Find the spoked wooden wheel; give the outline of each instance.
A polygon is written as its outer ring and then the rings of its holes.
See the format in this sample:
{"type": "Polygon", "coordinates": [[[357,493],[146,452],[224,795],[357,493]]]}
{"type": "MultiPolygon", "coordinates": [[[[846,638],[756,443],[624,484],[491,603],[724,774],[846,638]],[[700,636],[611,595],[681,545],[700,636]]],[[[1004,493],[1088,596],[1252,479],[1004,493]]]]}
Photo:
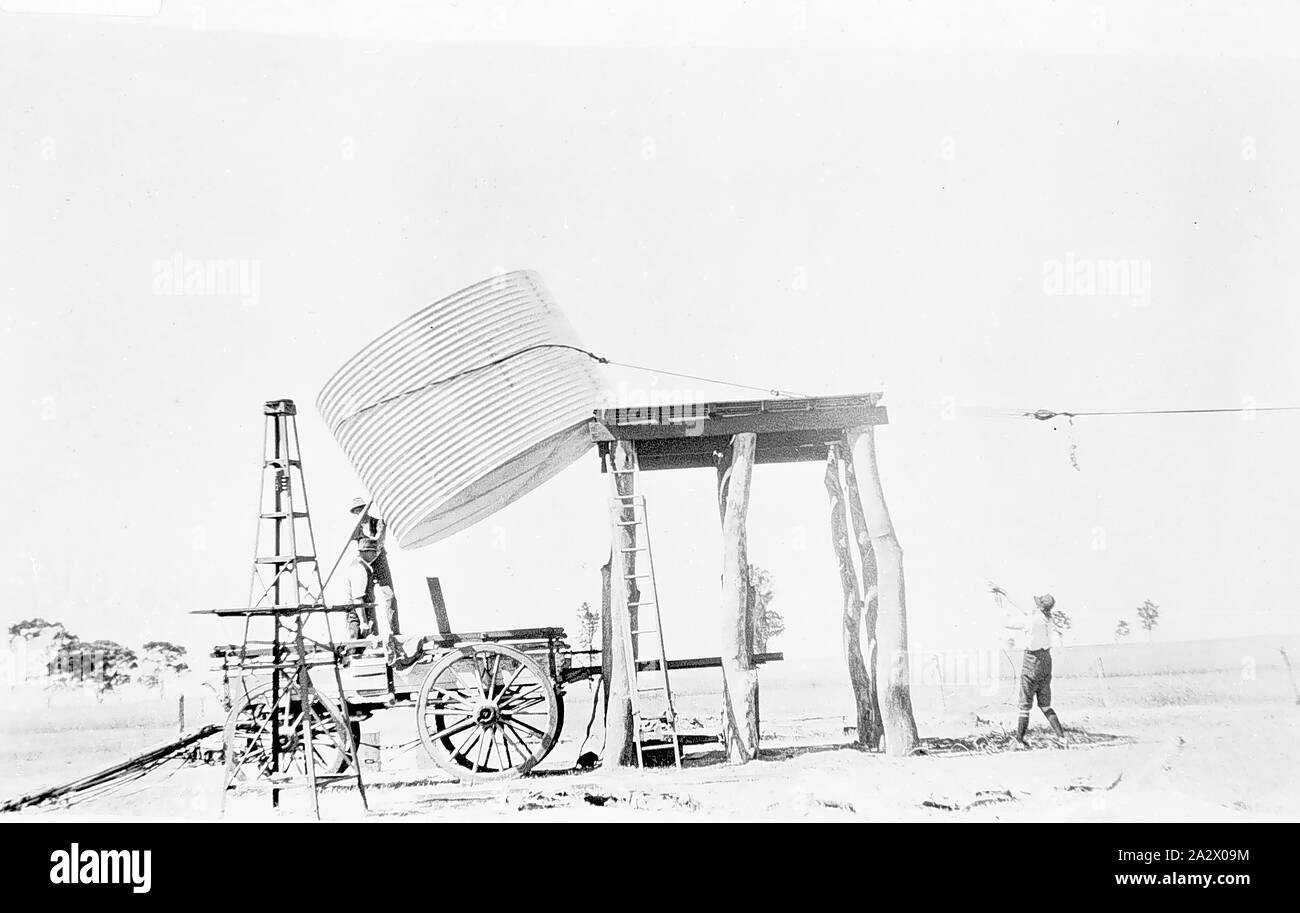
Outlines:
{"type": "MultiPolygon", "coordinates": [[[[303,704],[295,686],[282,689],[277,707],[271,707],[271,686],[267,684],[251,690],[228,716],[225,728],[225,744],[227,755],[227,783],[267,778],[272,774],[273,718],[279,716],[279,768],[281,772],[306,776],[306,754],[303,736],[303,704]]],[[[315,773],[319,775],[340,773],[347,765],[349,732],[343,713],[331,702],[313,691],[313,698],[306,710],[310,719],[310,737],[315,773]]]]}
{"type": "Polygon", "coordinates": [[[559,700],[551,680],[537,662],[517,650],[498,644],[483,643],[456,648],[436,663],[425,678],[418,697],[417,722],[423,745],[440,767],[465,781],[507,779],[527,773],[549,753],[558,738],[561,718],[559,700]]]}

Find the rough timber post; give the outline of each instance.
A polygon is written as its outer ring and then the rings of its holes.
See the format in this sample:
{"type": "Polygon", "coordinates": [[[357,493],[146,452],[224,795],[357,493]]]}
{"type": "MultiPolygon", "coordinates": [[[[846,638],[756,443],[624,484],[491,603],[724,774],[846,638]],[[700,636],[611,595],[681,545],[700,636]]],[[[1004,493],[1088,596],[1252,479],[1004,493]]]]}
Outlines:
{"type": "Polygon", "coordinates": [[[846,440],[845,446],[837,447],[843,468],[845,489],[853,533],[860,558],[864,612],[862,631],[867,641],[860,646],[867,675],[867,690],[871,713],[870,733],[863,743],[874,749],[878,747],[883,734],[878,696],[877,663],[878,650],[877,635],[878,613],[878,569],[866,522],[853,456],[853,440],[846,440]]]}
{"type": "Polygon", "coordinates": [[[610,556],[601,568],[602,588],[601,617],[601,685],[604,703],[607,710],[609,706],[610,683],[612,678],[612,595],[611,586],[613,559],[613,547],[611,538],[610,556]]]}
{"type": "Polygon", "coordinates": [[[860,634],[863,604],[857,575],[850,551],[845,499],[840,480],[839,448],[833,444],[828,450],[825,474],[825,485],[829,497],[831,534],[843,593],[842,622],[842,646],[855,699],[858,745],[875,749],[879,739],[873,740],[873,713],[870,690],[870,677],[860,644],[860,634]]]}
{"type": "Polygon", "coordinates": [[[723,524],[722,615],[722,663],[726,709],[724,716],[724,738],[729,762],[742,763],[757,757],[759,745],[757,710],[758,696],[758,675],[750,654],[748,615],[748,571],[746,533],[746,519],[757,436],[752,431],[734,435],[731,446],[731,471],[727,486],[723,524]]]}
{"type": "MultiPolygon", "coordinates": [[[[727,500],[734,456],[734,445],[730,440],[723,450],[716,454],[718,497],[720,523],[725,529],[727,500]]],[[[748,565],[745,572],[746,590],[745,621],[745,638],[746,650],[745,655],[749,664],[753,666],[753,661],[756,630],[758,622],[755,615],[757,606],[755,589],[750,580],[748,565]]],[[[757,745],[761,740],[761,695],[756,687],[754,699],[754,722],[755,730],[759,735],[757,745]]],[[[730,697],[726,690],[726,681],[724,675],[724,717],[729,713],[730,697]]]]}
{"type": "Polygon", "coordinates": [[[867,528],[870,534],[878,569],[878,610],[877,627],[878,647],[876,673],[887,754],[898,757],[910,755],[917,746],[918,738],[910,697],[905,594],[902,553],[890,519],[877,464],[873,427],[867,426],[859,436],[863,446],[860,464],[865,487],[861,492],[867,528]]]}
{"type": "MultiPolygon", "coordinates": [[[[635,572],[635,553],[618,550],[632,548],[635,541],[633,527],[618,524],[630,522],[633,517],[632,509],[617,510],[611,503],[611,561],[610,610],[602,619],[602,664],[608,666],[605,723],[605,744],[601,763],[606,767],[635,764],[636,755],[632,719],[631,689],[636,686],[629,678],[630,661],[626,654],[623,626],[631,624],[628,603],[638,600],[635,580],[624,579],[635,572]]],[[[610,447],[609,470],[631,470],[635,464],[635,447],[632,441],[618,440],[610,447]]],[[[619,495],[632,495],[634,484],[632,474],[615,474],[615,489],[619,495]]]]}

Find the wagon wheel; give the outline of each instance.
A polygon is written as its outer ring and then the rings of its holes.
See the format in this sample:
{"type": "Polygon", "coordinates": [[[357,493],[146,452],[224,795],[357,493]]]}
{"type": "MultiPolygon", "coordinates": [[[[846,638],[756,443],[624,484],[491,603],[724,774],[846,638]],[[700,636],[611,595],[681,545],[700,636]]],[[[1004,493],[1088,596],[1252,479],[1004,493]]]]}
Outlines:
{"type": "MultiPolygon", "coordinates": [[[[225,747],[229,783],[270,777],[272,762],[272,728],[271,685],[265,684],[250,691],[229,714],[225,727],[225,747]]],[[[309,707],[311,740],[315,771],[318,775],[339,773],[346,767],[348,754],[348,725],[340,709],[318,693],[314,693],[309,707]]],[[[306,776],[306,755],[303,749],[302,726],[302,702],[295,687],[284,687],[274,714],[279,716],[280,770],[306,776]]]]}
{"type": "Polygon", "coordinates": [[[537,662],[515,649],[500,644],[482,643],[460,647],[448,653],[431,668],[420,689],[416,711],[419,733],[425,748],[441,768],[466,781],[514,778],[529,771],[548,754],[558,739],[561,719],[560,701],[551,680],[537,662]]]}

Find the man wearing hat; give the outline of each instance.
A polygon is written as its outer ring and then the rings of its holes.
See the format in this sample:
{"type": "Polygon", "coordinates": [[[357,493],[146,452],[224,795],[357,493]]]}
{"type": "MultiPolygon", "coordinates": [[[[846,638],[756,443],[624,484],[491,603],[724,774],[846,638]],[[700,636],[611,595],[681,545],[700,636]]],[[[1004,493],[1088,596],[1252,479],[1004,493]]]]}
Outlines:
{"type": "Polygon", "coordinates": [[[1013,627],[1022,631],[1026,639],[1019,688],[1018,721],[1015,743],[1017,749],[1029,748],[1025,738],[1032,708],[1035,700],[1063,745],[1067,743],[1065,731],[1051,704],[1052,663],[1050,650],[1051,616],[1055,601],[1051,593],[1033,597],[1035,609],[1025,612],[999,587],[993,586],[993,592],[1002,597],[1014,608],[1020,617],[1008,623],[1008,627],[1013,627]]]}

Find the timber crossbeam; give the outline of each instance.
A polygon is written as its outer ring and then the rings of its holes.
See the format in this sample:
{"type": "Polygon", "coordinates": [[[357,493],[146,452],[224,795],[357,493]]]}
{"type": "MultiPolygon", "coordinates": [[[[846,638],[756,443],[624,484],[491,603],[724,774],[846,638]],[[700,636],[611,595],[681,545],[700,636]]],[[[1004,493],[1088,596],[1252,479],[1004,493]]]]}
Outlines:
{"type": "Polygon", "coordinates": [[[827,445],[843,439],[846,430],[888,423],[887,409],[878,405],[879,393],[862,395],[826,397],[793,397],[763,400],[677,404],[596,410],[589,429],[603,456],[615,440],[635,441],[639,469],[649,471],[662,469],[714,467],[717,452],[727,447],[735,433],[756,434],[755,464],[815,461],[824,459],[827,445]]]}

